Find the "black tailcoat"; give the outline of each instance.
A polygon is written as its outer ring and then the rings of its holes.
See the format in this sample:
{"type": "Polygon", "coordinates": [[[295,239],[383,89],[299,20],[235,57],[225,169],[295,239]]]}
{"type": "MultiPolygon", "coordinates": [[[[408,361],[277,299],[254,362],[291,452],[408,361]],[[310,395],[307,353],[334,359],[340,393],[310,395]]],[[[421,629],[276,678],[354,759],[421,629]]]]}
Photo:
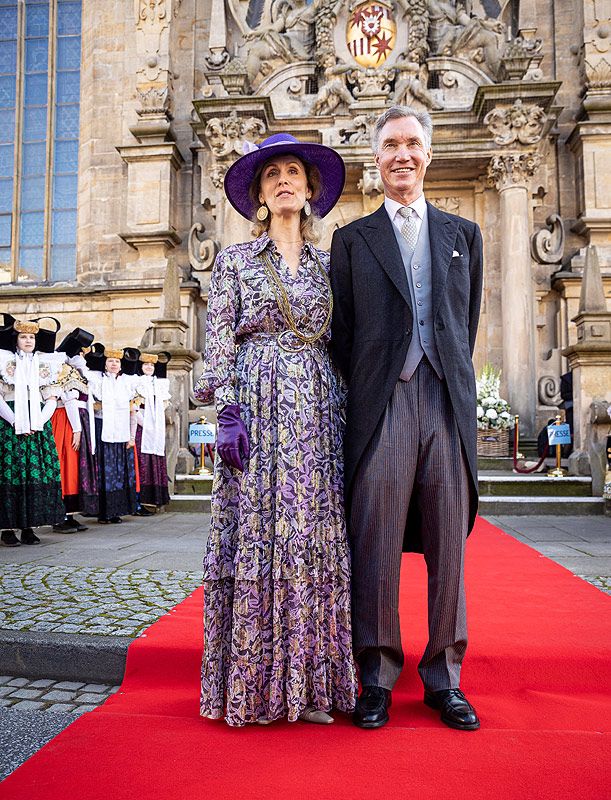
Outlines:
{"type": "MultiPolygon", "coordinates": [[[[411,338],[414,318],[405,268],[387,211],[383,204],[377,211],[336,231],[332,240],[330,273],[334,300],[331,346],[333,357],[348,384],[347,423],[345,441],[345,481],[346,501],[349,506],[352,485],[358,464],[374,433],[401,373],[411,338]]],[[[441,211],[427,202],[432,271],[433,315],[435,339],[470,472],[470,531],[473,525],[477,509],[476,390],[472,358],[479,316],[482,286],[482,241],[479,227],[473,222],[441,211]]],[[[422,551],[418,539],[419,522],[410,511],[406,549],[422,551]]]]}

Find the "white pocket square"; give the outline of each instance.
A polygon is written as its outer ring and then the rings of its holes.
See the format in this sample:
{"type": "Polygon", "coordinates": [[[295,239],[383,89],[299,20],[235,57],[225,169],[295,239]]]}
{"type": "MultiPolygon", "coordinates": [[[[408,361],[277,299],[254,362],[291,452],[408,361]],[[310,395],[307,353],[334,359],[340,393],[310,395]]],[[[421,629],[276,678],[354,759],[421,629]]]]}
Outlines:
{"type": "Polygon", "coordinates": [[[452,258],[456,257],[460,257],[460,255],[457,250],[453,250],[452,257],[452,258]]]}

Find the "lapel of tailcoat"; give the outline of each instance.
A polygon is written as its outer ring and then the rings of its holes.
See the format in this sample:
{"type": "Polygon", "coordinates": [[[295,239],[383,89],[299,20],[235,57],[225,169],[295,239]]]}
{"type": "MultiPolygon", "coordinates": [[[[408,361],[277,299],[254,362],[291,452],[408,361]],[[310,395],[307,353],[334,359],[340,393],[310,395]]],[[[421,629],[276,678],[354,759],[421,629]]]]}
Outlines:
{"type": "Polygon", "coordinates": [[[458,229],[458,222],[451,217],[427,202],[430,250],[431,254],[433,319],[435,319],[444,291],[458,229]]]}
{"type": "Polygon", "coordinates": [[[370,216],[365,222],[365,226],[361,233],[367,245],[379,263],[385,271],[411,310],[411,300],[407,277],[400,250],[392,226],[390,219],[383,203],[379,209],[370,216]]]}

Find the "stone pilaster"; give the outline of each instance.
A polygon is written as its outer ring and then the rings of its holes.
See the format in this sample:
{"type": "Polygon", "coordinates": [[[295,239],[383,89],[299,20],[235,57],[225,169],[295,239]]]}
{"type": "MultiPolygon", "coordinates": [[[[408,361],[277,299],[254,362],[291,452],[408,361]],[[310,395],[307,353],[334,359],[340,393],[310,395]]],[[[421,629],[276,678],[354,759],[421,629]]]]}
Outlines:
{"type": "Polygon", "coordinates": [[[523,433],[527,436],[535,435],[537,396],[537,374],[535,348],[536,335],[534,290],[531,269],[529,220],[529,181],[539,165],[540,159],[535,152],[518,152],[493,156],[488,168],[488,182],[499,191],[501,226],[498,237],[501,260],[501,287],[503,326],[503,374],[507,384],[507,394],[513,413],[519,414],[523,433]]]}
{"type": "Polygon", "coordinates": [[[569,459],[569,469],[572,474],[591,474],[593,479],[593,493],[602,494],[605,470],[606,425],[604,432],[598,429],[596,416],[593,420],[592,410],[598,403],[606,407],[611,399],[611,389],[609,378],[611,371],[611,312],[607,311],[603,285],[596,247],[590,246],[587,250],[578,315],[573,319],[577,328],[577,343],[565,349],[562,354],[567,357],[573,376],[574,449],[569,459]]]}
{"type": "Polygon", "coordinates": [[[172,128],[173,82],[174,76],[171,60],[172,38],[172,24],[182,0],[135,0],[135,36],[137,63],[135,82],[139,103],[136,109],[137,121],[129,128],[138,143],[116,148],[127,165],[127,215],[125,227],[120,233],[121,238],[139,252],[137,260],[132,266],[134,278],[124,277],[110,282],[123,285],[127,283],[158,282],[165,274],[169,255],[181,240],[177,232],[177,188],[178,174],[184,162],[175,142],[172,128]]]}
{"type": "Polygon", "coordinates": [[[573,50],[579,61],[583,86],[583,114],[569,138],[568,143],[580,166],[577,176],[578,219],[574,230],[585,237],[588,244],[596,245],[600,257],[607,262],[611,257],[611,183],[608,178],[611,173],[611,30],[610,5],[600,0],[583,0],[583,27],[582,45],[573,50]]]}

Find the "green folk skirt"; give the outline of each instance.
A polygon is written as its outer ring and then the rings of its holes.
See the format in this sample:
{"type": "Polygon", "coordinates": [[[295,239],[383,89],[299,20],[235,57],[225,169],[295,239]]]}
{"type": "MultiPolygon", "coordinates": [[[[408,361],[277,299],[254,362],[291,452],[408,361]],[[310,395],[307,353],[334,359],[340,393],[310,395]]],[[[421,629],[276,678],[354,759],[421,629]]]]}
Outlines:
{"type": "Polygon", "coordinates": [[[43,430],[29,435],[16,435],[13,427],[0,418],[0,529],[20,529],[60,523],[64,519],[65,511],[62,499],[59,462],[50,420],[46,423],[43,430]]]}

